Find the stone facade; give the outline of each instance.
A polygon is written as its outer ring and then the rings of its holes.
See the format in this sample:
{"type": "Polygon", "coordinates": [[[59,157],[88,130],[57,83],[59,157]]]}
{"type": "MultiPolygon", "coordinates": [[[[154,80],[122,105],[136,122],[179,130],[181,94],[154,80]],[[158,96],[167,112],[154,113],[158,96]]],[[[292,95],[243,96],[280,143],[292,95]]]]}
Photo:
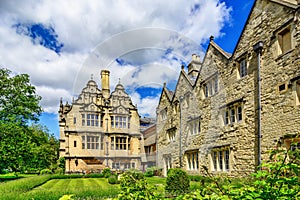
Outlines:
{"type": "Polygon", "coordinates": [[[192,60],[188,67],[188,73],[182,68],[175,91],[171,92],[164,86],[157,109],[158,155],[158,166],[163,167],[165,176],[168,168],[181,166],[191,174],[205,174],[204,165],[213,174],[225,173],[231,176],[244,176],[254,171],[260,162],[268,157],[268,150],[282,145],[289,148],[291,137],[295,137],[300,131],[300,21],[299,1],[287,0],[283,1],[275,0],[256,0],[234,51],[231,55],[224,51],[214,42],[212,36],[202,63],[196,55],[192,55],[192,60]]]}
{"type": "Polygon", "coordinates": [[[143,171],[144,171],[149,167],[157,166],[156,165],[156,158],[157,154],[156,147],[157,141],[156,129],[156,125],[155,123],[151,123],[148,127],[141,131],[143,135],[144,141],[144,147],[146,158],[146,162],[142,163],[143,165],[143,171]]]}
{"type": "Polygon", "coordinates": [[[66,158],[66,172],[99,171],[106,167],[123,170],[129,168],[141,169],[141,162],[145,156],[143,145],[143,138],[140,132],[140,118],[136,106],[133,105],[131,99],[125,90],[122,84],[118,83],[112,93],[110,93],[109,78],[109,70],[101,70],[102,89],[100,90],[94,80],[89,80],[86,86],[77,99],[73,101],[71,105],[60,102],[59,115],[60,137],[60,157],[66,158]]]}

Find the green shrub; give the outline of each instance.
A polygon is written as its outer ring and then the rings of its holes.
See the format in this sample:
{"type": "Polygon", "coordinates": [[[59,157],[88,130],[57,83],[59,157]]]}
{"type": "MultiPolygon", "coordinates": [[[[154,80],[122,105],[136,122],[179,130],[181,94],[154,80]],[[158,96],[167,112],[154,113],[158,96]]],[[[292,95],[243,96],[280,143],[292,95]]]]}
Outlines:
{"type": "Polygon", "coordinates": [[[117,175],[112,175],[108,177],[108,183],[113,184],[117,184],[118,183],[118,179],[117,175]]]}
{"type": "Polygon", "coordinates": [[[167,195],[176,196],[183,194],[188,192],[190,187],[190,181],[187,173],[183,170],[179,168],[170,168],[167,173],[167,177],[165,189],[167,195]]]}
{"type": "Polygon", "coordinates": [[[40,171],[40,174],[43,175],[48,174],[52,174],[52,171],[49,169],[44,169],[40,171]]]}
{"type": "Polygon", "coordinates": [[[300,199],[300,179],[299,175],[300,163],[299,164],[300,156],[300,150],[287,151],[283,149],[271,150],[270,159],[261,165],[259,170],[251,175],[253,177],[241,178],[237,178],[235,179],[222,176],[217,177],[210,173],[207,168],[203,167],[209,177],[205,177],[205,186],[188,194],[182,195],[176,198],[178,200],[186,200],[191,199],[195,200],[206,199],[257,199],[265,200],[274,199],[286,199],[293,200],[300,199]]]}
{"type": "Polygon", "coordinates": [[[155,192],[155,188],[152,186],[147,184],[147,182],[143,175],[144,174],[139,171],[135,170],[131,170],[124,172],[121,176],[120,181],[121,191],[116,199],[121,200],[130,200],[134,199],[145,200],[150,200],[148,199],[155,200],[162,199],[159,193],[155,192]]]}
{"type": "Polygon", "coordinates": [[[92,174],[87,174],[83,177],[88,178],[102,178],[105,176],[103,174],[97,173],[90,173],[92,174]]]}
{"type": "Polygon", "coordinates": [[[60,168],[56,168],[58,169],[55,169],[54,173],[57,174],[64,174],[64,169],[60,168]]]}
{"type": "Polygon", "coordinates": [[[146,172],[144,174],[145,177],[153,177],[154,175],[154,169],[152,168],[147,168],[146,172]]]}
{"type": "Polygon", "coordinates": [[[112,176],[112,173],[110,169],[109,168],[105,168],[104,170],[103,168],[102,175],[106,178],[108,178],[111,174],[112,176]]]}

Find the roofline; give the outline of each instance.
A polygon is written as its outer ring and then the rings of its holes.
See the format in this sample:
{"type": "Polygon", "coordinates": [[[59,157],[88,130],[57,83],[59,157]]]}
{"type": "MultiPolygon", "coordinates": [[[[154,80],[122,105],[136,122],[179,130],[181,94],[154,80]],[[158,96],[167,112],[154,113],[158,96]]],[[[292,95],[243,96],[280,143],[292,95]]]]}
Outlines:
{"type": "Polygon", "coordinates": [[[244,24],[243,28],[241,32],[238,40],[232,53],[232,57],[231,55],[232,58],[235,53],[237,49],[238,45],[240,42],[242,36],[245,30],[247,24],[248,24],[250,17],[257,2],[257,0],[255,0],[249,13],[246,21],[244,24]]]}
{"type": "MultiPolygon", "coordinates": [[[[257,2],[257,0],[255,0],[249,13],[246,21],[243,27],[242,32],[241,32],[238,40],[235,47],[231,57],[235,54],[237,48],[239,43],[240,43],[241,37],[242,37],[245,30],[247,24],[248,24],[250,17],[253,12],[253,10],[257,2]]],[[[298,9],[296,8],[300,7],[299,5],[292,4],[292,3],[280,0],[268,0],[271,2],[279,4],[283,6],[284,6],[294,9],[298,9]]]]}
{"type": "Polygon", "coordinates": [[[269,0],[272,2],[280,4],[285,6],[288,7],[295,9],[299,8],[298,7],[298,5],[285,1],[281,0],[269,0]]]}
{"type": "Polygon", "coordinates": [[[177,90],[180,78],[181,75],[183,75],[186,79],[192,88],[193,88],[193,85],[190,80],[188,76],[184,70],[184,68],[182,68],[179,75],[176,86],[174,92],[174,94],[172,98],[171,102],[173,102],[176,96],[177,95],[175,95],[177,90]]]}

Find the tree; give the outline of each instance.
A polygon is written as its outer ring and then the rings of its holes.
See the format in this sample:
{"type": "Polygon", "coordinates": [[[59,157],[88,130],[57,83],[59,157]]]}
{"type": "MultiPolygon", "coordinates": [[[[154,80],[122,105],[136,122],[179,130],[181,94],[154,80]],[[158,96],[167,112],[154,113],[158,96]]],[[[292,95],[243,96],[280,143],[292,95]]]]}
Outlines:
{"type": "Polygon", "coordinates": [[[38,117],[43,110],[39,104],[41,97],[35,94],[35,87],[30,84],[29,75],[25,74],[21,74],[12,76],[10,70],[4,68],[0,68],[0,119],[2,121],[6,121],[15,122],[17,121],[25,125],[29,120],[34,121],[38,121],[38,117]]]}
{"type": "Polygon", "coordinates": [[[4,169],[10,169],[16,172],[16,171],[23,170],[30,165],[33,154],[32,148],[36,146],[36,142],[33,141],[32,131],[28,126],[29,122],[37,122],[42,109],[39,103],[41,97],[35,94],[35,87],[30,84],[30,80],[28,74],[11,75],[11,71],[4,68],[0,68],[0,145],[0,172],[4,169]]]}
{"type": "Polygon", "coordinates": [[[30,161],[26,165],[28,169],[35,170],[41,170],[46,168],[50,168],[54,165],[57,165],[59,146],[59,141],[54,137],[55,136],[50,134],[48,129],[44,126],[34,124],[29,127],[29,138],[31,147],[30,148],[29,147],[31,156],[30,157],[30,161]]]}

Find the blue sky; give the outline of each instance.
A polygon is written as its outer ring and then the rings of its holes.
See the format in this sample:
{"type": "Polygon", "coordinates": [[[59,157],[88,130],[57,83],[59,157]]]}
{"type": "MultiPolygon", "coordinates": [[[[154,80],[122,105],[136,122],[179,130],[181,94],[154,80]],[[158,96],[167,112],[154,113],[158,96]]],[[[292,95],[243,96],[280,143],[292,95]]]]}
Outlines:
{"type": "Polygon", "coordinates": [[[62,96],[64,102],[71,102],[72,98],[76,98],[92,75],[94,79],[100,86],[100,69],[109,69],[111,73],[111,90],[113,90],[119,79],[131,96],[134,103],[138,105],[139,115],[154,117],[156,108],[163,83],[166,82],[169,89],[175,88],[181,65],[189,63],[193,53],[199,54],[202,60],[212,34],[215,38],[215,42],[227,52],[232,53],[235,47],[251,8],[255,0],[192,0],[187,2],[183,0],[154,0],[141,2],[137,0],[127,1],[122,0],[106,1],[89,0],[85,1],[78,0],[68,1],[61,0],[55,1],[43,0],[39,1],[27,0],[22,1],[12,0],[5,0],[0,2],[0,64],[16,73],[26,73],[30,75],[32,84],[36,86],[37,92],[42,98],[41,104],[44,110],[39,122],[48,127],[58,138],[59,134],[57,115],[59,101],[62,96]]]}

